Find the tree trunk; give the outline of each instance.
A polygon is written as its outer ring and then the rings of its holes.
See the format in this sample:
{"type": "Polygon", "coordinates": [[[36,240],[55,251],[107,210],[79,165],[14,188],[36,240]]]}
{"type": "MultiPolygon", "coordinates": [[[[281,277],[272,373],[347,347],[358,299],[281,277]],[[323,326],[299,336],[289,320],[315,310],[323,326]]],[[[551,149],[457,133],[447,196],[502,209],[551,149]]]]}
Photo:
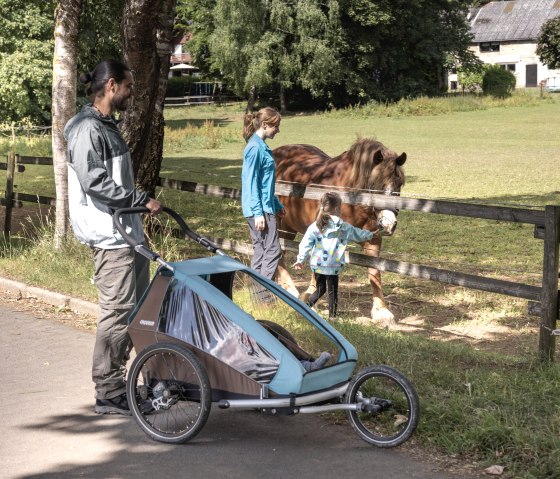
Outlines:
{"type": "Polygon", "coordinates": [[[66,142],[63,135],[63,130],[66,123],[76,112],[76,71],[80,13],[82,8],[82,0],[59,0],[57,6],[55,14],[53,73],[52,102],[52,144],[56,199],[55,232],[54,238],[55,248],[60,247],[69,230],[67,167],[66,142]]]}
{"type": "Polygon", "coordinates": [[[284,86],[281,83],[280,88],[279,96],[280,106],[280,113],[283,114],[287,111],[286,107],[285,90],[284,86]]]}
{"type": "Polygon", "coordinates": [[[162,159],[164,130],[164,121],[163,114],[165,94],[172,50],[172,39],[176,0],[126,0],[123,19],[123,46],[125,62],[134,73],[134,94],[131,104],[124,117],[122,131],[130,149],[138,187],[153,197],[157,186],[162,159]]]}
{"type": "Polygon", "coordinates": [[[254,108],[254,104],[256,100],[255,94],[256,88],[254,84],[250,89],[249,94],[246,110],[246,113],[253,113],[254,108]]]}

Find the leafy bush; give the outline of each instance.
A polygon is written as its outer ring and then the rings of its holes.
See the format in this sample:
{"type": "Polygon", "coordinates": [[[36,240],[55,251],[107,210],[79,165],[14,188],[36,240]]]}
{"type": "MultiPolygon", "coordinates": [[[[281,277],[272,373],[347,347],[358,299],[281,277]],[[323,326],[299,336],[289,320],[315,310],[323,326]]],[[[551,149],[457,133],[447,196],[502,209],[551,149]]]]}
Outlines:
{"type": "Polygon", "coordinates": [[[516,77],[510,72],[498,65],[491,65],[486,68],[482,80],[482,89],[484,94],[499,98],[505,98],[510,96],[514,89],[516,84],[516,77]]]}
{"type": "Polygon", "coordinates": [[[189,84],[189,77],[169,77],[167,84],[166,97],[180,97],[185,96],[186,92],[188,92],[189,84]]]}
{"type": "Polygon", "coordinates": [[[483,80],[483,70],[475,71],[470,71],[459,69],[458,72],[458,80],[460,85],[466,90],[472,93],[479,91],[481,87],[483,80]]]}

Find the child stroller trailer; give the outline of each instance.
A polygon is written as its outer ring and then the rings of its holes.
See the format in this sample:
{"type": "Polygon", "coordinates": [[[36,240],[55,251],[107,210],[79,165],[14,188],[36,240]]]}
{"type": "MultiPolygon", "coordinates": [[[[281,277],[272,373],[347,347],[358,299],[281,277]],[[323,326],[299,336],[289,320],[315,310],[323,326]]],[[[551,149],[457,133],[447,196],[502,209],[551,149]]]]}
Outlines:
{"type": "Polygon", "coordinates": [[[168,208],[162,209],[179,224],[185,237],[197,242],[215,255],[181,262],[168,262],[141,244],[136,244],[120,221],[122,215],[149,212],[145,207],[118,209],[114,215],[115,226],[124,239],[140,254],[160,264],[153,280],[130,317],[128,329],[136,354],[128,375],[127,384],[128,403],[136,422],[151,439],[167,443],[183,443],[195,437],[207,421],[212,402],[222,409],[240,408],[258,410],[264,413],[289,415],[344,410],[354,430],[366,442],[381,447],[394,447],[406,441],[415,431],[419,418],[419,402],[415,390],[406,377],[392,367],[381,365],[368,367],[351,376],[357,361],[357,350],[332,326],[305,304],[268,279],[226,255],[216,246],[190,229],[180,215],[168,208]],[[334,352],[332,363],[318,369],[306,370],[301,361],[312,361],[316,354],[306,352],[309,346],[297,344],[311,337],[319,342],[322,350],[334,352]]]}

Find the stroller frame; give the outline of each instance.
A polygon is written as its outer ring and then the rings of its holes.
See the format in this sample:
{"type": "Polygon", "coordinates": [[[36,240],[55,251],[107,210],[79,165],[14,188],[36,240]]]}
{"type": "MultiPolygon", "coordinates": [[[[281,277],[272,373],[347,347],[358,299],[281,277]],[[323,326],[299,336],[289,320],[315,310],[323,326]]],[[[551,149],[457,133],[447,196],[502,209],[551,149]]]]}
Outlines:
{"type": "Polygon", "coordinates": [[[139,301],[129,320],[128,331],[137,354],[130,369],[127,384],[128,401],[135,420],[148,436],[155,440],[168,443],[182,443],[194,438],[206,423],[212,402],[222,409],[257,409],[264,413],[291,415],[332,411],[345,411],[354,430],[365,441],[379,447],[394,447],[406,441],[416,429],[419,418],[419,400],[413,386],[403,374],[386,365],[369,366],[352,375],[357,359],[357,351],[333,326],[324,320],[303,302],[292,296],[275,283],[228,256],[210,241],[191,230],[179,214],[167,207],[162,209],[179,224],[185,238],[196,241],[215,256],[173,263],[168,262],[142,244],[135,243],[120,221],[121,215],[147,213],[147,207],[117,209],[114,214],[114,224],[121,236],[138,253],[160,265],[147,291],[139,301]],[[244,273],[289,308],[294,311],[339,347],[339,355],[333,365],[307,372],[281,340],[296,340],[281,326],[274,334],[259,321],[238,307],[231,299],[231,276],[239,272],[244,273]],[[244,339],[226,343],[229,356],[224,356],[215,344],[208,345],[212,327],[206,327],[204,314],[212,316],[228,335],[244,339]],[[229,359],[243,356],[241,349],[248,343],[253,346],[248,358],[261,358],[245,370],[229,359]],[[196,336],[196,324],[201,321],[204,334],[196,336]]]}

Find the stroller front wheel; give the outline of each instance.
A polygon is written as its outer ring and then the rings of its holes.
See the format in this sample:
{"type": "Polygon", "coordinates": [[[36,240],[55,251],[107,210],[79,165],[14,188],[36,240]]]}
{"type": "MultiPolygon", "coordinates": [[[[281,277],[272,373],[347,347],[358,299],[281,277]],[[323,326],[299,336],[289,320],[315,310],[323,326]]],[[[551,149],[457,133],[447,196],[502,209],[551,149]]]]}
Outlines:
{"type": "Polygon", "coordinates": [[[127,394],[129,406],[136,421],[148,436],[157,441],[168,443],[184,443],[197,435],[205,424],[209,415],[211,404],[211,390],[207,373],[196,356],[190,350],[175,344],[154,344],[141,351],[132,364],[127,382],[127,394]]]}
{"type": "Polygon", "coordinates": [[[405,442],[414,432],[418,424],[420,410],[418,397],[412,385],[406,377],[393,368],[383,365],[379,365],[362,369],[352,380],[345,395],[345,402],[349,404],[359,403],[360,410],[354,411],[348,411],[347,415],[353,428],[360,438],[369,443],[384,448],[395,447],[405,442]]]}

